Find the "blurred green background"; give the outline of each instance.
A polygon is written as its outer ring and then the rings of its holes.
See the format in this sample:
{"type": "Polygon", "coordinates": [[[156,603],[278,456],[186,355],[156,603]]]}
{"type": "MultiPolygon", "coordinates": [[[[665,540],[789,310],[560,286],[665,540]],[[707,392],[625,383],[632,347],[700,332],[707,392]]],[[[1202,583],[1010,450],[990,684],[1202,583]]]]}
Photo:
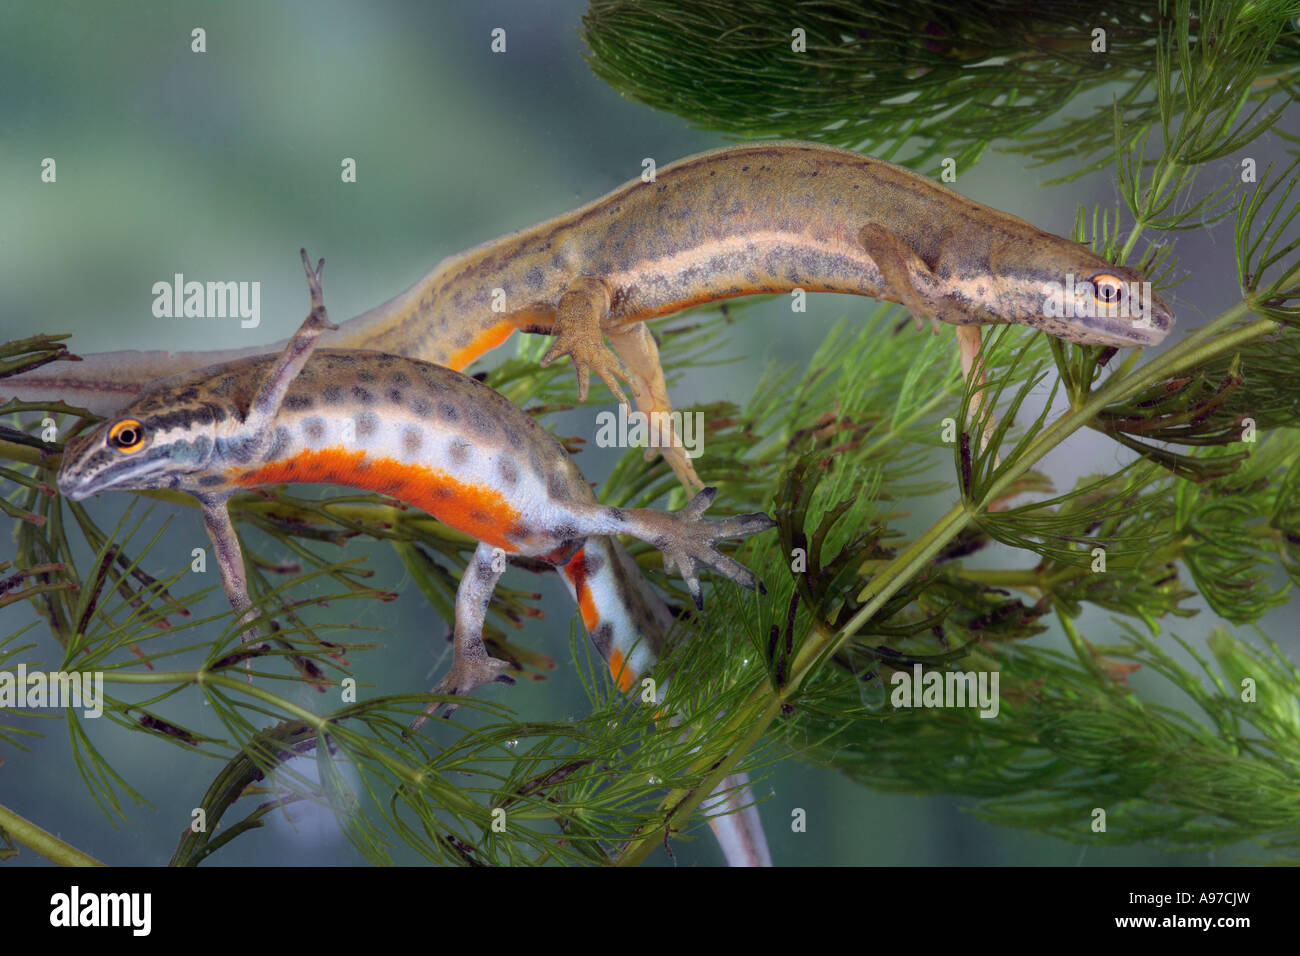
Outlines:
{"type": "MultiPolygon", "coordinates": [[[[662,164],[727,141],[621,98],[592,75],[581,57],[579,0],[440,3],[83,3],[8,3],[0,13],[0,341],[43,331],[71,332],[74,352],[135,348],[200,349],[265,344],[291,334],[308,308],[297,249],[327,258],[326,299],[336,321],[365,310],[404,290],[442,257],[584,203],[639,174],[644,156],[662,164]],[[262,325],[243,330],[235,320],[155,319],[151,286],[179,272],[188,278],[261,281],[262,325]],[[58,184],[40,183],[40,162],[57,159],[58,184]],[[357,160],[358,183],[339,182],[343,157],[357,160]],[[489,51],[491,29],[507,30],[507,53],[489,51]],[[192,28],[207,30],[207,53],[190,52],[192,28]]],[[[789,759],[757,784],[774,857],[785,864],[1200,864],[1241,859],[1250,852],[1167,855],[1143,847],[1098,849],[986,825],[966,813],[962,799],[880,795],[789,759]],[[807,810],[807,833],[789,833],[790,812],[807,810]]],[[[0,801],[93,855],[117,865],[165,863],[218,765],[103,722],[95,742],[152,805],[129,808],[129,822],[110,827],[75,773],[61,721],[27,721],[49,735],[30,752],[0,752],[0,801]]],[[[731,364],[686,376],[674,392],[678,406],[722,398],[743,402],[768,362],[803,363],[837,318],[866,316],[875,302],[815,294],[801,316],[779,300],[751,308],[723,339],[731,364]]],[[[446,665],[442,630],[413,589],[391,604],[349,602],[334,609],[381,630],[386,649],[353,657],[358,677],[388,692],[426,690],[446,665]]],[[[1109,171],[1063,186],[1040,186],[1063,169],[1029,170],[1018,156],[991,152],[974,169],[959,171],[959,191],[1058,233],[1068,233],[1078,203],[1116,205],[1109,171]]],[[[556,657],[559,667],[546,682],[482,691],[531,719],[557,719],[587,707],[567,652],[573,611],[558,582],[519,575],[512,583],[547,590],[547,616],[522,638],[556,657]]],[[[212,864],[361,864],[328,813],[301,807],[217,854],[212,864]]],[[[1183,331],[1235,302],[1230,223],[1180,237],[1181,269],[1193,274],[1171,297],[1183,331]]],[[[1125,460],[1112,442],[1085,433],[1046,463],[1059,487],[1125,460]]],[[[176,513],[147,570],[161,576],[188,563],[191,548],[208,544],[196,512],[176,513]]],[[[384,583],[401,590],[405,572],[387,549],[353,541],[384,583]]],[[[678,865],[721,861],[706,830],[699,840],[674,844],[678,865]]],[[[1296,615],[1288,606],[1262,621],[1267,632],[1296,651],[1296,615]]],[[[173,713],[201,732],[221,732],[193,695],[173,713]]],[[[0,633],[10,634],[32,618],[25,605],[0,611],[0,633]]],[[[1094,609],[1080,621],[1083,632],[1103,638],[1114,625],[1094,609]]],[[[585,434],[591,414],[571,413],[555,426],[563,434],[585,434]]],[[[589,449],[578,460],[591,479],[600,479],[609,462],[589,449]]],[[[1179,631],[1200,642],[1214,621],[1208,610],[1179,631]]],[[[1206,187],[1236,174],[1236,157],[1210,166],[1206,187]]],[[[972,564],[1025,563],[994,546],[972,564]]],[[[106,521],[127,503],[112,496],[92,505],[106,521]]],[[[1271,136],[1259,142],[1259,169],[1284,145],[1271,136]]],[[[950,506],[946,497],[913,520],[918,529],[950,506]]],[[[13,553],[6,531],[0,561],[13,553]]],[[[221,610],[219,592],[202,609],[221,610]]]]}

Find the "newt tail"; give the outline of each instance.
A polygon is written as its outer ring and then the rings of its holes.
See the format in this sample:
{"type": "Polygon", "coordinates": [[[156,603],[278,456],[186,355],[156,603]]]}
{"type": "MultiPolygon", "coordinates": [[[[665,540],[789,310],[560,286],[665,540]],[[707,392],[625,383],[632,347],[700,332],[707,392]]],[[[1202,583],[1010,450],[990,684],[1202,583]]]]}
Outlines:
{"type": "MultiPolygon", "coordinates": [[[[634,559],[614,537],[591,537],[562,570],[561,575],[579,607],[585,627],[594,645],[605,661],[615,683],[626,693],[633,690],[662,654],[673,620],[667,605],[645,579],[634,559]]],[[[771,856],[747,775],[739,772],[724,778],[703,808],[725,858],[730,866],[772,866],[771,856]]],[[[661,674],[657,679],[660,696],[666,683],[661,674]]]]}

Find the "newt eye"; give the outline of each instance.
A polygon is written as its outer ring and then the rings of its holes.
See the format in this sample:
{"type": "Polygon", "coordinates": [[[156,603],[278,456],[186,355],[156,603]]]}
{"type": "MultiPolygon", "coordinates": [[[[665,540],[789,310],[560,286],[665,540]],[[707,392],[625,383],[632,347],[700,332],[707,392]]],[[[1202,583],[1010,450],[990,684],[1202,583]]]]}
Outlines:
{"type": "Polygon", "coordinates": [[[145,429],[138,420],[127,418],[118,421],[111,426],[108,433],[108,441],[111,446],[125,453],[133,453],[143,447],[145,440],[145,429]]]}
{"type": "Polygon", "coordinates": [[[1103,273],[1093,276],[1090,282],[1094,289],[1094,298],[1097,303],[1106,306],[1113,306],[1118,304],[1122,301],[1125,290],[1125,284],[1120,278],[1112,274],[1103,273]]]}

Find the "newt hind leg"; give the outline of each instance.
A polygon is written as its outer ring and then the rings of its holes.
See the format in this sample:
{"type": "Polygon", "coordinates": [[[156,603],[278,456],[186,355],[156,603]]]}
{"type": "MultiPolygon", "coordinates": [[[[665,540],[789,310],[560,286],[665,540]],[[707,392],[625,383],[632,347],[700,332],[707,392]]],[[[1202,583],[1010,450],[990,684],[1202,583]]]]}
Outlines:
{"type": "Polygon", "coordinates": [[[880,271],[883,291],[910,311],[916,320],[918,329],[922,328],[924,318],[929,318],[937,335],[941,305],[938,298],[936,277],[931,269],[912,248],[879,223],[868,223],[859,233],[859,242],[880,271]]]}
{"type": "MultiPolygon", "coordinates": [[[[506,672],[511,663],[490,656],[483,641],[482,633],[488,605],[494,589],[504,570],[496,548],[484,542],[480,542],[458,585],[455,608],[453,662],[450,670],[432,692],[447,695],[467,695],[479,686],[493,681],[511,684],[515,681],[506,672]]],[[[435,703],[428,704],[423,714],[415,719],[408,728],[412,733],[425,723],[428,717],[440,711],[445,718],[458,708],[454,703],[435,703]]]]}
{"type": "Polygon", "coordinates": [[[648,421],[667,425],[660,429],[661,445],[647,450],[645,457],[649,461],[657,452],[662,454],[684,487],[691,492],[700,491],[705,485],[696,472],[671,416],[672,406],[667,389],[656,343],[647,325],[642,321],[630,325],[606,330],[610,346],[623,362],[634,388],[638,410],[645,414],[648,421]]]}

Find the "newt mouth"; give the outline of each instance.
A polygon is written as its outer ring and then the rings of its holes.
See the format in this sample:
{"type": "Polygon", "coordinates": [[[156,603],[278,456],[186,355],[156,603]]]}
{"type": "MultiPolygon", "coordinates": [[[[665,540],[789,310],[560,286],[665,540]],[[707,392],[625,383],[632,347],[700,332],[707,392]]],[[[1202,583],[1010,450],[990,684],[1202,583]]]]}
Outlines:
{"type": "Polygon", "coordinates": [[[1153,295],[1148,308],[1143,309],[1141,314],[1106,314],[1074,315],[1054,323],[1056,327],[1051,329],[1052,334],[1079,344],[1125,347],[1144,347],[1156,345],[1165,339],[1175,322],[1175,315],[1162,301],[1153,295]]]}

